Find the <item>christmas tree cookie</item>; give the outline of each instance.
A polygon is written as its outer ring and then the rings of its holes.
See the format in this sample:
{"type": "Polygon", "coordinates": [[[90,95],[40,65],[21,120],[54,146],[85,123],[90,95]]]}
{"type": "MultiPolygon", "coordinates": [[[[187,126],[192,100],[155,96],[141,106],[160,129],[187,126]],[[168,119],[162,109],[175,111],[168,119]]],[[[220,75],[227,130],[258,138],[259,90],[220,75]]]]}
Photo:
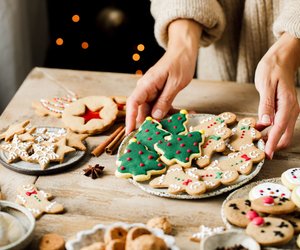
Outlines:
{"type": "Polygon", "coordinates": [[[151,175],[163,174],[166,170],[166,165],[158,161],[159,157],[157,153],[152,151],[148,151],[146,147],[141,143],[135,139],[132,139],[129,144],[125,150],[124,154],[117,160],[117,165],[118,167],[115,173],[116,177],[127,178],[133,177],[132,178],[137,181],[145,181],[151,178],[151,175]]]}
{"type": "Polygon", "coordinates": [[[168,131],[173,134],[184,134],[188,132],[186,125],[188,121],[187,111],[185,110],[181,110],[180,112],[173,115],[166,119],[161,120],[160,122],[162,126],[162,128],[168,131]]]}
{"type": "Polygon", "coordinates": [[[184,167],[190,167],[193,159],[201,156],[201,145],[204,141],[201,132],[197,131],[187,133],[186,135],[180,135],[172,134],[167,140],[158,142],[154,146],[155,150],[161,155],[161,160],[168,165],[171,165],[177,163],[184,167]]]}
{"type": "Polygon", "coordinates": [[[135,137],[137,140],[139,142],[146,146],[150,151],[155,151],[154,148],[154,144],[160,142],[164,141],[165,137],[170,135],[170,133],[162,129],[161,124],[152,118],[148,116],[140,127],[135,137]]]}

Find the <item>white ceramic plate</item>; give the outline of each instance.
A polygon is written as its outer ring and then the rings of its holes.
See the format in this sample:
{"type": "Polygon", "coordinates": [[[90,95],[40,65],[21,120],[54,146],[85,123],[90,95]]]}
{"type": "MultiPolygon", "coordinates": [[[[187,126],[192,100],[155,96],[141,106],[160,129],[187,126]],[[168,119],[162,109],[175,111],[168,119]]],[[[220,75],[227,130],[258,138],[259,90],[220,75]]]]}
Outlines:
{"type": "MultiPolygon", "coordinates": [[[[221,186],[218,188],[209,192],[199,195],[180,194],[176,195],[168,193],[166,188],[156,189],[149,186],[149,181],[142,182],[138,182],[130,178],[128,179],[130,183],[134,184],[136,186],[146,192],[157,196],[170,198],[177,199],[200,199],[219,195],[223,193],[228,192],[241,186],[248,182],[256,176],[259,172],[264,164],[264,159],[261,162],[253,166],[252,172],[248,175],[241,175],[237,181],[231,185],[227,186],[221,186]]],[[[211,114],[194,114],[189,116],[189,120],[186,126],[189,128],[198,124],[200,120],[208,116],[211,116],[211,114]]],[[[119,148],[118,154],[118,158],[123,154],[128,144],[130,139],[134,136],[137,131],[134,131],[125,138],[121,144],[119,148]]],[[[265,145],[263,140],[259,140],[256,145],[259,149],[264,150],[265,145]]],[[[212,160],[221,160],[227,156],[220,154],[215,154],[212,160]]]]}
{"type": "Polygon", "coordinates": [[[163,239],[167,245],[170,250],[179,250],[179,249],[175,244],[175,238],[172,236],[164,234],[162,230],[154,228],[148,228],[145,224],[137,223],[133,224],[129,224],[121,222],[117,222],[109,225],[98,224],[93,227],[92,229],[88,230],[81,231],[77,233],[75,239],[69,240],[66,243],[66,249],[69,250],[79,250],[84,247],[92,244],[98,241],[104,241],[104,235],[106,230],[113,227],[118,227],[116,226],[122,227],[127,230],[133,227],[142,227],[146,228],[155,235],[163,239]]]}
{"type": "MultiPolygon", "coordinates": [[[[243,229],[235,226],[228,222],[225,216],[224,210],[225,204],[229,201],[233,199],[240,198],[248,198],[250,190],[255,186],[259,184],[269,182],[273,183],[282,184],[280,178],[272,178],[270,179],[265,179],[260,181],[254,182],[251,183],[231,193],[224,201],[222,205],[221,211],[221,215],[223,222],[225,225],[227,229],[231,229],[243,231],[245,230],[243,229]]],[[[271,247],[265,247],[262,249],[269,249],[267,250],[278,249],[293,250],[298,249],[295,242],[296,242],[296,237],[294,237],[294,238],[290,243],[277,248],[271,247]]]]}
{"type": "MultiPolygon", "coordinates": [[[[1,150],[0,151],[0,163],[4,166],[10,169],[24,174],[35,175],[44,175],[56,173],[61,172],[67,168],[68,168],[78,161],[85,155],[85,151],[83,151],[77,150],[66,155],[62,164],[59,163],[51,162],[47,168],[43,170],[44,169],[41,169],[40,165],[36,163],[27,162],[23,161],[18,161],[11,163],[7,163],[8,155],[7,151],[1,150]]],[[[61,130],[61,128],[55,127],[38,127],[35,132],[39,132],[45,129],[50,132],[55,132],[59,130],[61,130]]],[[[5,143],[7,142],[2,141],[1,140],[0,145],[5,143]]]]}

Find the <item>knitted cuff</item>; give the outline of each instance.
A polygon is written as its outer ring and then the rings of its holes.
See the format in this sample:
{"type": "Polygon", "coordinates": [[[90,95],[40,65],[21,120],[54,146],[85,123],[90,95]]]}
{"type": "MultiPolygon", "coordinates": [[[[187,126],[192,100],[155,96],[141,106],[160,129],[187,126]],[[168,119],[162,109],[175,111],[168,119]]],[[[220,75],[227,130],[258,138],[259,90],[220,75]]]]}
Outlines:
{"type": "Polygon", "coordinates": [[[273,26],[273,32],[275,36],[275,37],[279,38],[282,34],[282,33],[286,32],[296,37],[296,38],[300,38],[300,1],[298,0],[285,0],[283,9],[281,13],[277,19],[276,20],[273,26]]]}
{"type": "Polygon", "coordinates": [[[224,30],[225,26],[225,18],[223,10],[219,3],[215,0],[152,0],[151,7],[151,12],[155,20],[154,32],[156,39],[161,47],[166,48],[168,43],[168,27],[171,22],[177,19],[192,19],[196,21],[202,25],[203,29],[202,35],[200,41],[201,46],[207,47],[212,43],[220,38],[224,30]]]}

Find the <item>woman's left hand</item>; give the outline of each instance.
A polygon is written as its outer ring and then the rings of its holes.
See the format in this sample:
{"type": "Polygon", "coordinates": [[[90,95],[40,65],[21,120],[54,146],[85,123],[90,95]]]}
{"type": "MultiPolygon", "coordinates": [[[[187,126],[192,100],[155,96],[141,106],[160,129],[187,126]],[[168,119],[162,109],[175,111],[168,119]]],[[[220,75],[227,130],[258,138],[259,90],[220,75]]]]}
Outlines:
{"type": "Polygon", "coordinates": [[[299,115],[300,110],[295,85],[295,74],[300,64],[300,40],[285,32],[279,39],[268,51],[258,64],[255,75],[255,85],[259,93],[260,97],[258,112],[259,120],[257,125],[258,129],[262,129],[266,127],[271,126],[268,134],[268,138],[265,149],[266,154],[271,160],[276,150],[284,148],[290,145],[292,138],[296,121],[299,115]]]}

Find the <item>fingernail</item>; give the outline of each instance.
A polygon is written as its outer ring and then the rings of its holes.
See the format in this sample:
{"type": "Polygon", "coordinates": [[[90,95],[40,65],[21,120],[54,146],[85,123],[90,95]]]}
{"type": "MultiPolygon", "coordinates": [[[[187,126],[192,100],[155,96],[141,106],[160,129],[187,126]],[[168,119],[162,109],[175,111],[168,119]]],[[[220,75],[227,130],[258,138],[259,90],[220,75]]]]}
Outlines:
{"type": "Polygon", "coordinates": [[[274,153],[273,151],[270,155],[270,158],[272,161],[274,153]]]}
{"type": "Polygon", "coordinates": [[[153,113],[153,117],[156,119],[162,119],[163,118],[163,114],[161,110],[158,109],[153,113]]]}
{"type": "Polygon", "coordinates": [[[262,123],[267,125],[271,124],[271,120],[269,115],[265,114],[262,116],[261,123],[262,121],[262,123]]]}

